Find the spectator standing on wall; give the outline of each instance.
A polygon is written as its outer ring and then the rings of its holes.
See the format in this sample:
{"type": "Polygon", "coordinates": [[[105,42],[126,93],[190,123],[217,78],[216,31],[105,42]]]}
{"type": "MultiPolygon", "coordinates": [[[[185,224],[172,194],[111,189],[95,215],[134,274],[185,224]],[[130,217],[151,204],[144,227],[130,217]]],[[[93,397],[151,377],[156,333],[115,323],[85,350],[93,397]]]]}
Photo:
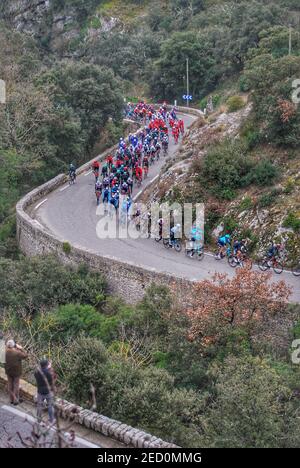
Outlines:
{"type": "Polygon", "coordinates": [[[20,345],[16,344],[14,340],[8,340],[6,344],[5,361],[5,371],[7,376],[8,382],[8,390],[11,404],[17,405],[21,402],[19,395],[19,391],[20,379],[22,375],[22,360],[27,359],[27,354],[20,345]]]}

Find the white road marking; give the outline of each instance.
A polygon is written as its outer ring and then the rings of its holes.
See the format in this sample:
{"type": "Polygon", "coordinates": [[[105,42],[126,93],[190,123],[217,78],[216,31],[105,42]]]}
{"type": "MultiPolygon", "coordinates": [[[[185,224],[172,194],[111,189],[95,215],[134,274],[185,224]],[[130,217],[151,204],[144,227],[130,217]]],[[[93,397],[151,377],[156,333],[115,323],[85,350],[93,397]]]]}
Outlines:
{"type": "Polygon", "coordinates": [[[211,257],[215,257],[215,255],[210,253],[204,253],[205,256],[211,257]]]}
{"type": "Polygon", "coordinates": [[[150,182],[148,185],[152,184],[155,180],[159,178],[160,174],[157,174],[150,182]]]}
{"type": "Polygon", "coordinates": [[[43,201],[38,204],[35,208],[35,210],[36,210],[46,202],[47,202],[48,199],[44,199],[43,201]]]}
{"type": "Polygon", "coordinates": [[[66,190],[66,189],[70,187],[69,185],[66,186],[60,189],[60,192],[62,192],[66,190]]]}
{"type": "Polygon", "coordinates": [[[43,227],[40,222],[35,219],[34,218],[34,223],[38,225],[43,228],[43,227]]]}
{"type": "MultiPolygon", "coordinates": [[[[16,408],[5,405],[4,405],[0,408],[15,415],[31,423],[35,423],[38,421],[34,417],[26,413],[21,411],[16,408]]],[[[77,445],[78,444],[82,445],[88,448],[98,448],[100,447],[80,437],[76,436],[74,441],[77,445]]],[[[64,435],[66,438],[70,438],[70,433],[65,431],[64,435]]],[[[51,427],[50,430],[52,432],[56,432],[55,428],[51,427]]]]}

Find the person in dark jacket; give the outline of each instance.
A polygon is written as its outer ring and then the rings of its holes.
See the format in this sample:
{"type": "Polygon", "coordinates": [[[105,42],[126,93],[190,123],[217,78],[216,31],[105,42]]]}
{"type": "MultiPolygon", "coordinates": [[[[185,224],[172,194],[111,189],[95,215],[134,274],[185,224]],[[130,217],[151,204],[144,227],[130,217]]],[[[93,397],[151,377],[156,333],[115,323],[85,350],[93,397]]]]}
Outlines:
{"type": "Polygon", "coordinates": [[[49,361],[46,359],[42,359],[40,362],[40,365],[36,370],[34,375],[36,380],[37,388],[37,417],[40,422],[42,419],[42,413],[45,399],[47,402],[49,423],[53,425],[54,419],[54,386],[53,373],[49,361]]]}
{"type": "Polygon", "coordinates": [[[10,402],[14,405],[18,405],[21,401],[19,395],[19,388],[20,380],[22,373],[22,360],[27,359],[27,354],[22,347],[15,343],[14,340],[8,340],[6,344],[5,361],[5,372],[7,376],[8,382],[8,390],[10,397],[10,402]]]}

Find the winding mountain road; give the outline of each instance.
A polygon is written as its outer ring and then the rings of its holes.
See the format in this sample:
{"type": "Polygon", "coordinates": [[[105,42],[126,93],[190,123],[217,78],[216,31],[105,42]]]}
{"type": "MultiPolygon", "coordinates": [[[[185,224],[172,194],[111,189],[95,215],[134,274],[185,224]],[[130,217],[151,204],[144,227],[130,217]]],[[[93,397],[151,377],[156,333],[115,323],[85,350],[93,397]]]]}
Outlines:
{"type": "MultiPolygon", "coordinates": [[[[33,217],[61,239],[77,246],[90,249],[102,255],[112,256],[126,262],[140,266],[192,280],[200,280],[211,277],[215,272],[227,273],[231,278],[234,274],[234,270],[230,268],[226,261],[216,262],[212,255],[207,253],[203,261],[201,262],[187,258],[183,252],[179,254],[171,250],[166,250],[162,244],[158,244],[152,239],[98,239],[96,229],[99,218],[96,213],[96,203],[94,191],[94,177],[90,170],[78,177],[76,185],[72,186],[66,185],[54,191],[35,205],[31,211],[33,217]]],[[[280,275],[273,274],[274,281],[285,280],[291,287],[293,291],[291,298],[293,302],[300,302],[300,280],[287,271],[280,275]]],[[[148,183],[159,174],[165,161],[162,157],[160,162],[150,167],[148,183]]],[[[196,117],[183,114],[186,127],[188,127],[195,121],[196,117]]],[[[171,141],[169,151],[169,156],[174,157],[178,147],[171,141]]],[[[138,194],[140,189],[134,188],[134,197],[138,194]]]]}

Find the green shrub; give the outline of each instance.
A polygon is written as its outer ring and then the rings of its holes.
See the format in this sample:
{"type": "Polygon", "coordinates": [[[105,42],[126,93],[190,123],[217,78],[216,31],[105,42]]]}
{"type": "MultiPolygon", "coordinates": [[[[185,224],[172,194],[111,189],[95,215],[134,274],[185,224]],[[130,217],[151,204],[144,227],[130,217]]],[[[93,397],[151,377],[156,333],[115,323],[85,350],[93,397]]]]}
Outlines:
{"type": "Polygon", "coordinates": [[[293,326],[292,332],[294,339],[300,339],[300,321],[298,321],[294,327],[293,326]]]}
{"type": "MultiPolygon", "coordinates": [[[[200,396],[195,391],[174,388],[174,379],[166,370],[153,367],[137,369],[132,368],[126,363],[120,362],[110,367],[103,390],[105,393],[106,407],[102,409],[103,413],[126,422],[134,427],[138,427],[162,437],[166,440],[175,440],[182,446],[196,447],[200,445],[199,435],[196,426],[199,411],[202,405],[200,396]]],[[[101,395],[99,395],[99,402],[102,408],[101,395]]]]}
{"type": "Polygon", "coordinates": [[[33,314],[37,312],[41,309],[45,310],[56,306],[75,302],[97,306],[102,302],[105,296],[106,283],[99,273],[90,272],[82,268],[78,269],[64,266],[54,257],[37,258],[31,259],[24,258],[17,262],[5,259],[0,259],[0,309],[9,307],[17,311],[20,309],[33,314]]]}
{"type": "Polygon", "coordinates": [[[221,188],[236,188],[239,184],[239,168],[238,164],[242,158],[242,156],[239,148],[235,148],[235,144],[228,141],[226,143],[218,145],[209,150],[204,159],[204,172],[207,176],[207,179],[216,184],[221,188]],[[239,154],[233,154],[237,152],[239,154]]]}
{"type": "Polygon", "coordinates": [[[215,146],[210,149],[204,159],[203,166],[203,174],[205,174],[205,181],[211,183],[217,195],[221,198],[231,199],[235,197],[235,189],[241,187],[242,183],[253,167],[253,163],[247,156],[247,149],[244,142],[235,140],[231,141],[226,139],[226,141],[215,146]]]}
{"type": "Polygon", "coordinates": [[[227,232],[232,233],[236,230],[237,230],[239,226],[238,223],[235,218],[228,216],[229,217],[225,217],[223,221],[224,223],[224,231],[227,232]]]}
{"type": "Polygon", "coordinates": [[[217,197],[224,200],[231,201],[235,199],[236,197],[236,192],[233,190],[229,188],[226,188],[222,189],[218,189],[215,194],[216,194],[217,197]]]}
{"type": "Polygon", "coordinates": [[[257,146],[259,143],[261,139],[260,129],[255,121],[249,120],[243,127],[241,131],[241,135],[244,139],[246,143],[248,149],[250,150],[257,146]]]}
{"type": "Polygon", "coordinates": [[[68,256],[71,252],[71,246],[69,242],[63,242],[63,252],[67,254],[68,256]]]}
{"type": "Polygon", "coordinates": [[[253,206],[253,202],[251,198],[247,196],[243,198],[242,202],[241,202],[239,207],[241,211],[245,211],[251,209],[253,206]]]}
{"type": "Polygon", "coordinates": [[[275,189],[270,192],[266,193],[262,195],[261,196],[258,201],[258,206],[262,208],[265,208],[271,206],[276,200],[280,192],[277,190],[275,189]]]}
{"type": "Polygon", "coordinates": [[[286,194],[290,194],[294,191],[295,187],[295,181],[293,179],[289,179],[287,182],[286,186],[285,184],[284,193],[286,194]]]}
{"type": "Polygon", "coordinates": [[[57,368],[59,376],[63,378],[64,386],[64,398],[68,398],[84,406],[90,406],[89,402],[90,396],[90,388],[92,383],[96,390],[96,397],[101,399],[102,393],[102,389],[106,378],[107,370],[108,354],[103,344],[98,340],[93,338],[80,336],[75,338],[70,346],[60,355],[57,364],[54,359],[53,365],[57,368]]]}
{"type": "Polygon", "coordinates": [[[226,103],[228,107],[228,112],[233,113],[231,112],[235,112],[241,109],[245,106],[245,103],[242,97],[237,95],[229,98],[226,103]]]}
{"type": "Polygon", "coordinates": [[[295,213],[291,212],[290,212],[284,221],[283,224],[284,227],[293,229],[295,231],[299,231],[300,229],[300,218],[295,213]]]}
{"type": "Polygon", "coordinates": [[[168,353],[162,352],[160,351],[156,351],[153,355],[153,359],[156,367],[165,369],[167,366],[168,359],[169,357],[168,353]]]}
{"type": "Polygon", "coordinates": [[[81,333],[85,336],[101,339],[103,342],[109,343],[118,338],[121,330],[121,326],[131,322],[131,317],[132,313],[130,309],[125,307],[113,315],[108,316],[98,311],[93,307],[89,305],[69,304],[60,307],[48,314],[42,316],[38,316],[36,320],[37,325],[39,324],[41,329],[47,329],[50,336],[55,333],[57,338],[64,341],[69,338],[76,337],[81,333]],[[41,322],[46,322],[48,326],[41,327],[41,322]]]}
{"type": "Polygon", "coordinates": [[[251,85],[248,79],[243,75],[240,79],[239,83],[239,87],[241,92],[249,92],[251,88],[251,85]]]}
{"type": "Polygon", "coordinates": [[[264,186],[271,185],[279,176],[279,171],[275,165],[267,159],[263,159],[255,165],[250,171],[243,179],[243,184],[246,186],[251,184],[255,184],[260,186],[264,186]]]}

